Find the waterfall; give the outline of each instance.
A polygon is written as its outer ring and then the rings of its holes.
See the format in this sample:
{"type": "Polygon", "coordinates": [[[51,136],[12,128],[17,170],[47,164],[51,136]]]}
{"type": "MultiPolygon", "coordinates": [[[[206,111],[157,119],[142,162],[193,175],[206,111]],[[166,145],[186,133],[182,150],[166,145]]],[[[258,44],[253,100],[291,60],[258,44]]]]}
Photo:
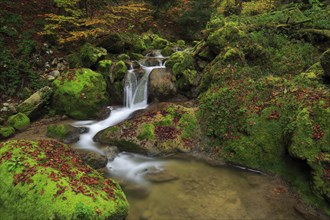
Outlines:
{"type": "Polygon", "coordinates": [[[140,61],[140,67],[143,71],[143,76],[138,80],[139,77],[135,74],[140,71],[133,69],[133,64],[126,74],[125,80],[124,91],[124,107],[117,107],[112,110],[110,115],[108,118],[101,121],[82,121],[76,122],[72,125],[82,127],[83,126],[88,128],[89,132],[81,135],[79,142],[75,143],[77,148],[84,149],[97,152],[103,155],[103,152],[99,149],[98,149],[97,145],[93,140],[93,138],[99,131],[111,126],[115,125],[125,120],[136,110],[143,109],[147,107],[148,90],[148,82],[149,76],[153,69],[158,68],[165,68],[164,59],[165,61],[166,57],[161,56],[160,52],[157,51],[153,53],[155,55],[147,55],[145,60],[140,61]],[[146,60],[151,58],[156,60],[159,65],[151,66],[147,66],[146,60]]]}
{"type": "Polygon", "coordinates": [[[165,62],[162,61],[167,58],[161,55],[160,51],[156,51],[155,53],[154,51],[154,56],[148,54],[146,57],[157,59],[157,61],[158,65],[154,66],[146,66],[140,63],[140,67],[144,70],[144,73],[141,79],[137,80],[138,77],[137,77],[134,69],[130,69],[127,73],[125,78],[124,93],[124,103],[126,108],[134,109],[139,108],[143,108],[147,106],[148,92],[148,86],[149,76],[153,69],[158,68],[165,68],[165,62]]]}

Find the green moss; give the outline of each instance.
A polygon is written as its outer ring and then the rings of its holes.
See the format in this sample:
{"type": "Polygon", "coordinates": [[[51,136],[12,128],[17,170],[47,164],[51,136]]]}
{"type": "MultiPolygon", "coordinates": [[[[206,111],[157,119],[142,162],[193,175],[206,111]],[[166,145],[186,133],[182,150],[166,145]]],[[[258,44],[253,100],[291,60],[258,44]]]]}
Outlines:
{"type": "Polygon", "coordinates": [[[9,141],[1,144],[0,151],[0,180],[2,184],[0,199],[0,217],[4,219],[110,219],[123,219],[127,214],[128,204],[126,199],[118,184],[109,179],[107,181],[95,171],[80,162],[74,153],[65,146],[61,145],[56,142],[42,141],[37,142],[31,141],[9,141]],[[96,181],[93,185],[91,181],[96,181]]]}
{"type": "Polygon", "coordinates": [[[68,55],[66,58],[68,61],[71,68],[84,67],[89,68],[93,66],[94,65],[96,65],[98,60],[107,55],[107,50],[101,47],[95,47],[89,43],[85,43],[82,47],[79,51],[79,52],[68,55]]]}
{"type": "Polygon", "coordinates": [[[197,121],[196,116],[191,113],[184,113],[179,121],[179,124],[182,128],[182,134],[181,134],[183,138],[187,138],[188,139],[193,138],[197,136],[196,133],[198,134],[197,127],[197,121]]]}
{"type": "Polygon", "coordinates": [[[153,124],[144,124],[142,130],[137,136],[138,139],[141,140],[151,140],[155,138],[155,136],[154,132],[155,128],[153,124]]]}
{"type": "Polygon", "coordinates": [[[127,70],[128,70],[126,65],[124,61],[121,60],[121,61],[116,62],[113,72],[113,77],[114,81],[122,80],[125,76],[126,72],[127,74],[127,70]]]}
{"type": "Polygon", "coordinates": [[[15,115],[9,117],[7,122],[10,126],[15,128],[17,130],[22,131],[26,129],[30,126],[30,119],[23,113],[19,113],[15,115]]]}
{"type": "Polygon", "coordinates": [[[151,45],[152,46],[154,47],[152,48],[158,49],[162,49],[166,47],[169,43],[168,41],[160,37],[155,37],[157,38],[153,39],[153,41],[151,45]]]}
{"type": "Polygon", "coordinates": [[[109,77],[110,71],[110,69],[112,65],[112,61],[108,59],[107,60],[103,60],[99,61],[97,69],[97,72],[101,73],[104,77],[109,77]]]}
{"type": "Polygon", "coordinates": [[[53,82],[56,89],[53,96],[52,103],[55,109],[59,112],[67,115],[73,118],[80,119],[89,119],[95,117],[99,109],[107,104],[108,100],[107,96],[106,83],[104,79],[101,74],[95,72],[89,69],[77,69],[75,70],[71,70],[67,72],[62,76],[57,79],[53,82]]]}
{"type": "Polygon", "coordinates": [[[121,54],[116,57],[120,60],[129,60],[130,59],[129,55],[125,54],[121,54]]]}
{"type": "Polygon", "coordinates": [[[7,138],[11,136],[15,133],[15,129],[12,127],[8,127],[0,126],[0,139],[2,139],[7,138]]]}

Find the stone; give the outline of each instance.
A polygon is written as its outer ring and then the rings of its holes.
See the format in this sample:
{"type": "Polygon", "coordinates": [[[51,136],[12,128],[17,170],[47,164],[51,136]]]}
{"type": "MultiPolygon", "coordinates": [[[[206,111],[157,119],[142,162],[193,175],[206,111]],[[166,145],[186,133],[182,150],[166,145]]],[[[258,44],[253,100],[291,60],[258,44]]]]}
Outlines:
{"type": "Polygon", "coordinates": [[[26,130],[30,125],[30,119],[23,113],[19,113],[15,115],[13,115],[9,117],[7,122],[9,126],[14,127],[16,130],[21,131],[26,130]]]}
{"type": "Polygon", "coordinates": [[[55,88],[54,94],[52,98],[52,106],[58,113],[65,114],[72,118],[81,120],[88,119],[92,119],[96,118],[99,111],[102,107],[107,106],[108,102],[108,98],[107,87],[106,82],[104,78],[101,74],[85,68],[71,70],[62,76],[57,78],[53,83],[55,88]]]}
{"type": "Polygon", "coordinates": [[[168,69],[164,68],[156,68],[150,73],[149,84],[149,96],[152,101],[165,101],[175,96],[177,91],[175,84],[172,81],[172,75],[170,71],[168,69]]]}
{"type": "Polygon", "coordinates": [[[102,149],[102,150],[105,154],[106,158],[107,156],[108,161],[112,161],[116,158],[119,153],[119,151],[118,147],[114,146],[107,146],[103,148],[102,149]]]}
{"type": "Polygon", "coordinates": [[[79,141],[81,128],[77,128],[67,124],[61,124],[59,125],[52,125],[48,126],[46,136],[52,138],[56,139],[66,144],[70,144],[79,141]]]}
{"type": "Polygon", "coordinates": [[[147,66],[160,66],[162,64],[162,60],[158,58],[150,57],[146,58],[142,63],[142,65],[147,66]]]}
{"type": "Polygon", "coordinates": [[[128,213],[128,209],[129,205],[124,193],[118,183],[110,178],[106,178],[86,164],[82,163],[76,152],[71,149],[66,145],[50,140],[31,141],[25,140],[19,140],[15,141],[9,141],[1,143],[1,157],[5,156],[11,159],[0,160],[0,178],[1,186],[0,201],[7,201],[1,203],[1,219],[51,219],[55,217],[59,219],[125,219],[128,213]]]}
{"type": "Polygon", "coordinates": [[[49,87],[47,86],[42,88],[33,94],[27,99],[17,106],[17,111],[23,113],[29,117],[29,118],[33,119],[39,116],[41,112],[43,107],[48,103],[53,92],[53,90],[49,87]]]}
{"type": "Polygon", "coordinates": [[[8,138],[14,135],[15,134],[15,130],[14,128],[9,126],[10,127],[6,126],[8,127],[2,126],[0,126],[0,139],[3,139],[8,138]]]}
{"type": "Polygon", "coordinates": [[[154,167],[151,167],[150,169],[149,167],[145,175],[146,179],[152,182],[163,183],[163,182],[167,182],[180,179],[179,178],[179,177],[170,172],[166,170],[161,170],[154,167]]]}
{"type": "Polygon", "coordinates": [[[107,165],[108,161],[107,157],[104,155],[98,154],[100,153],[85,151],[81,151],[80,153],[79,151],[79,155],[84,162],[88,165],[95,169],[99,169],[103,168],[107,165]]]}

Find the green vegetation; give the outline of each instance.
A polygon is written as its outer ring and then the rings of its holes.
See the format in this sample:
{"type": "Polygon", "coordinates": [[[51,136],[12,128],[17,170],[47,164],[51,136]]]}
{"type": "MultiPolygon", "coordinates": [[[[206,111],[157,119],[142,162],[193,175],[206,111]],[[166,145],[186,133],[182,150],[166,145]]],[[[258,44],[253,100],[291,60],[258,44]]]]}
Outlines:
{"type": "Polygon", "coordinates": [[[67,219],[122,219],[127,215],[128,205],[125,196],[117,183],[109,179],[105,179],[98,173],[82,163],[82,161],[76,157],[75,153],[66,146],[52,141],[9,141],[0,144],[0,179],[1,183],[0,206],[0,217],[3,219],[50,219],[54,218],[67,219]]]}
{"type": "Polygon", "coordinates": [[[30,119],[23,113],[18,113],[18,114],[10,116],[7,121],[8,125],[9,125],[19,131],[22,131],[26,129],[30,126],[30,119]]]}
{"type": "Polygon", "coordinates": [[[102,107],[107,105],[108,101],[106,87],[106,83],[104,79],[100,73],[97,73],[89,69],[84,68],[67,71],[65,74],[54,81],[54,85],[56,89],[52,99],[53,107],[60,113],[66,114],[72,118],[81,119],[87,119],[91,118],[96,117],[97,111],[102,107]]]}

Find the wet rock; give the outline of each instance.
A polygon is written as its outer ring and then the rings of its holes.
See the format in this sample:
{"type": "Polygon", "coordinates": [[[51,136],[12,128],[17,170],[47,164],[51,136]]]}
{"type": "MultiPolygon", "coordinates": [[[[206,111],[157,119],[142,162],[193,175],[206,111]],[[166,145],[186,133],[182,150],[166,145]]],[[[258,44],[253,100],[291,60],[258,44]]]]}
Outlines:
{"type": "Polygon", "coordinates": [[[142,63],[142,65],[147,66],[160,66],[162,64],[162,60],[158,58],[150,57],[146,58],[142,63]]]}
{"type": "Polygon", "coordinates": [[[77,127],[79,134],[89,133],[87,132],[89,132],[89,128],[85,127],[77,127]]]}
{"type": "Polygon", "coordinates": [[[107,146],[103,148],[102,147],[103,153],[104,151],[106,158],[107,156],[108,161],[113,161],[117,156],[119,153],[119,151],[118,147],[114,146],[107,146]]]}
{"type": "Polygon", "coordinates": [[[175,96],[177,90],[175,85],[172,81],[172,75],[171,73],[168,69],[164,68],[156,68],[150,73],[149,84],[149,95],[151,100],[154,101],[165,101],[175,96]]]}
{"type": "Polygon", "coordinates": [[[97,115],[97,119],[99,120],[103,120],[109,117],[111,113],[111,108],[107,107],[105,107],[101,109],[102,110],[98,112],[97,115]]]}
{"type": "Polygon", "coordinates": [[[84,162],[90,166],[95,169],[99,169],[103,168],[107,165],[108,161],[107,157],[105,155],[101,155],[101,154],[94,152],[82,151],[78,153],[80,157],[84,162]]]}
{"type": "Polygon", "coordinates": [[[77,128],[67,124],[61,124],[59,125],[52,125],[48,126],[46,136],[49,137],[56,139],[66,144],[70,144],[79,141],[81,128],[77,128]]]}

